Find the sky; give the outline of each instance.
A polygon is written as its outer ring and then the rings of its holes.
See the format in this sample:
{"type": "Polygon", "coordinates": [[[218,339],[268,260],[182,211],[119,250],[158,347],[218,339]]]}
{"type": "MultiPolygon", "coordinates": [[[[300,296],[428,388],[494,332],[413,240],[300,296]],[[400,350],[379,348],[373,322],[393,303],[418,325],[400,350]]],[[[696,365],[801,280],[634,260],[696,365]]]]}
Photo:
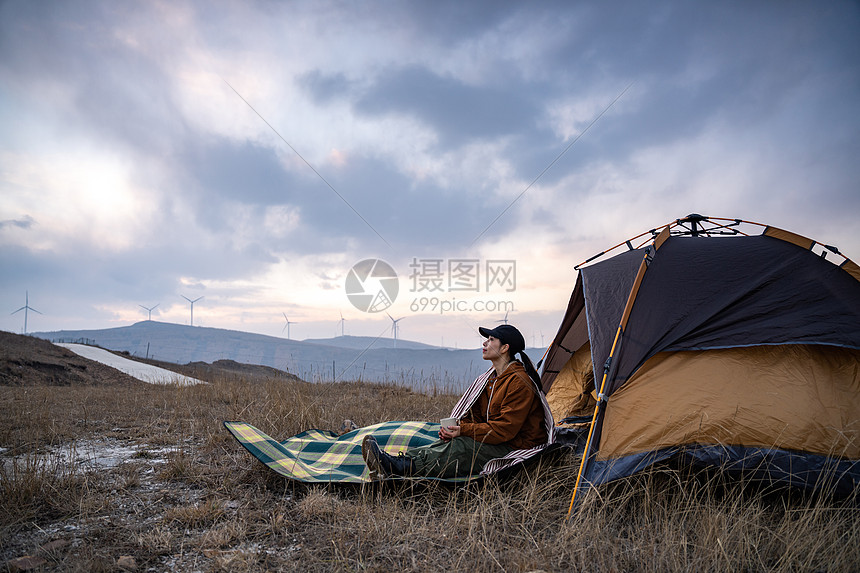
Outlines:
{"type": "Polygon", "coordinates": [[[561,321],[577,275],[575,265],[617,243],[691,213],[768,223],[832,245],[860,262],[860,4],[846,1],[610,2],[331,2],[217,1],[195,2],[38,2],[7,0],[0,6],[0,330],[33,332],[125,326],[147,319],[188,325],[209,326],[286,337],[299,340],[347,335],[391,337],[396,318],[399,338],[458,348],[478,348],[477,326],[518,325],[530,347],[549,344],[561,321]]]}

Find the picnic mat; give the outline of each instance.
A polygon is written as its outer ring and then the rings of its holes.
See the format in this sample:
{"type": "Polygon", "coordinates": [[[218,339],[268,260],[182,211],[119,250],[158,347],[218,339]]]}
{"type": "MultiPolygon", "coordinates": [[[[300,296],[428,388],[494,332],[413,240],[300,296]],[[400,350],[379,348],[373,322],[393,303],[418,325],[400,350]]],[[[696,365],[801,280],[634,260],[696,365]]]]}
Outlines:
{"type": "MultiPolygon", "coordinates": [[[[302,432],[283,441],[278,441],[251,425],[240,421],[225,421],[224,426],[253,456],[277,473],[290,479],[307,483],[362,483],[371,481],[361,451],[361,443],[366,435],[373,433],[381,449],[394,456],[405,449],[430,444],[438,439],[438,423],[399,421],[381,423],[357,429],[341,435],[333,431],[313,429],[302,432]]],[[[425,477],[404,478],[399,476],[384,478],[383,481],[430,480],[458,483],[463,483],[481,479],[491,474],[501,477],[505,477],[518,470],[524,461],[553,454],[565,448],[564,444],[554,443],[527,450],[515,450],[505,457],[490,461],[480,474],[449,479],[425,477]]]]}
{"type": "MultiPolygon", "coordinates": [[[[430,444],[438,440],[438,423],[407,421],[386,422],[365,427],[340,435],[333,431],[313,429],[302,432],[283,441],[278,441],[249,424],[238,421],[226,421],[224,426],[254,457],[279,474],[291,479],[308,483],[361,483],[370,481],[369,474],[361,453],[361,443],[366,435],[373,434],[381,448],[387,453],[394,455],[408,448],[430,444]]],[[[457,478],[443,481],[463,482],[471,478],[457,478]]]]}

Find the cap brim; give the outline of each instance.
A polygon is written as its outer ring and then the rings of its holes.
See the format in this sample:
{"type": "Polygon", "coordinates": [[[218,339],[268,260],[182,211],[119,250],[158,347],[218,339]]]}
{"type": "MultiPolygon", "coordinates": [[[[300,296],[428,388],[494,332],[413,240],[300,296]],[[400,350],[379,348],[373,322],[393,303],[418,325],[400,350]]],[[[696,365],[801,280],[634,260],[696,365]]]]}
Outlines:
{"type": "Polygon", "coordinates": [[[479,327],[478,329],[480,334],[484,337],[487,338],[494,335],[494,330],[483,327],[479,327]]]}

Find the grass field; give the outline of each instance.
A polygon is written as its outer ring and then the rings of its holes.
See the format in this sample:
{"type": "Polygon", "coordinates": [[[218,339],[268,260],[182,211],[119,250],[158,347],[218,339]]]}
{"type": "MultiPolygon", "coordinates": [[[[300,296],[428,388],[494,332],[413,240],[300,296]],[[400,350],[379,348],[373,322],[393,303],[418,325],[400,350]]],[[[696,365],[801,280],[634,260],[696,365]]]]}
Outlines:
{"type": "Polygon", "coordinates": [[[575,514],[566,520],[577,460],[568,457],[549,467],[531,467],[506,484],[486,481],[461,488],[424,484],[408,487],[308,487],[282,480],[250,456],[222,427],[222,420],[244,420],[279,438],[310,428],[338,429],[346,417],[361,425],[397,419],[434,420],[448,413],[458,396],[423,394],[399,387],[358,383],[312,384],[290,379],[208,371],[210,385],[180,388],[167,386],[0,386],[0,501],[0,542],[2,563],[27,555],[39,559],[44,571],[116,571],[124,567],[147,571],[616,571],[860,571],[860,512],[856,503],[772,492],[725,479],[718,473],[705,476],[661,469],[587,493],[575,514]]]}

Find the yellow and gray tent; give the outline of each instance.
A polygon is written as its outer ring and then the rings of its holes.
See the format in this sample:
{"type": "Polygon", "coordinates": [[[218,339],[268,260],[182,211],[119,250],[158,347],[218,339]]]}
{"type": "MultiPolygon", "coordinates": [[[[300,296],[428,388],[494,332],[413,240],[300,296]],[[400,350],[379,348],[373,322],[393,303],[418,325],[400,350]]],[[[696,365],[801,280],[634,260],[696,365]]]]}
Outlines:
{"type": "Polygon", "coordinates": [[[546,354],[541,374],[554,419],[587,427],[585,449],[576,490],[633,474],[657,462],[672,459],[813,490],[826,487],[846,495],[860,486],[860,268],[837,249],[780,229],[738,220],[691,215],[617,245],[625,250],[608,258],[604,252],[582,264],[563,322],[546,354]]]}

